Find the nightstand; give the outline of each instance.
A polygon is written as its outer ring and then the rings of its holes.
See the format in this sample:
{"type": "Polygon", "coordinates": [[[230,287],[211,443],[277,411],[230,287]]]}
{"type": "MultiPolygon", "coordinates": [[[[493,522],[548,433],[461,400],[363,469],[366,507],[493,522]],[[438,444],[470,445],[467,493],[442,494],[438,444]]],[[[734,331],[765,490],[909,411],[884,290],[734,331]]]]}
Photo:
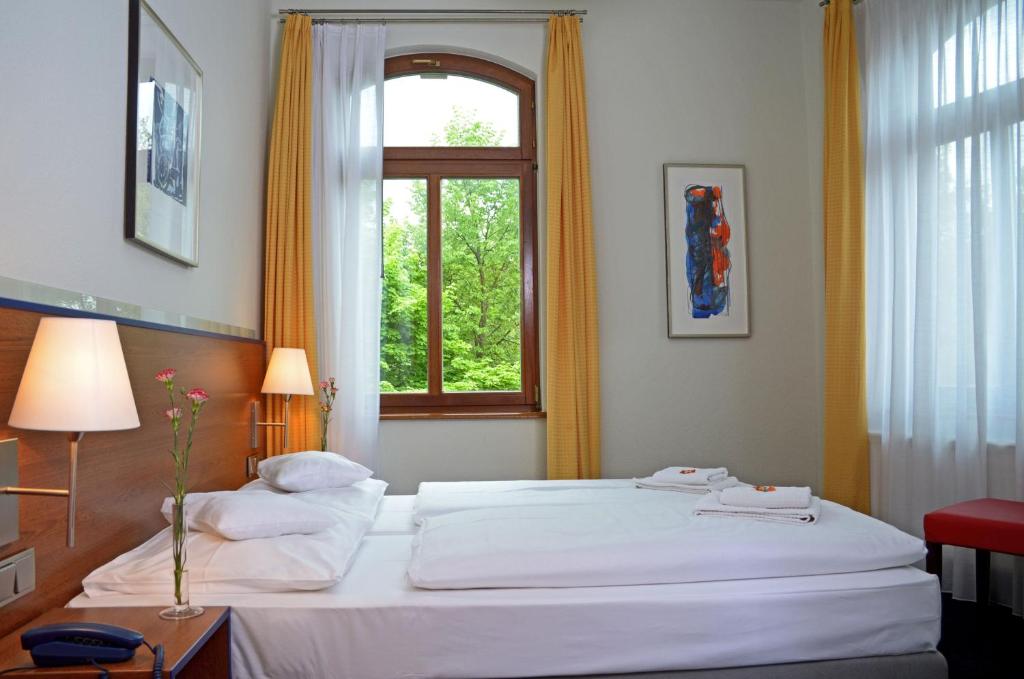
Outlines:
{"type": "MultiPolygon", "coordinates": [[[[183,621],[166,621],[157,616],[162,607],[121,607],[115,608],[64,608],[51,610],[14,632],[0,639],[0,671],[18,665],[32,664],[29,653],[21,649],[20,636],[25,630],[45,624],[65,622],[93,622],[117,625],[141,632],[150,644],[163,644],[165,651],[163,678],[168,679],[230,679],[230,609],[225,607],[206,607],[203,615],[183,621]]],[[[152,677],[153,654],[144,646],[140,646],[132,659],[126,662],[106,665],[112,679],[148,679],[152,677]]],[[[58,668],[41,668],[10,673],[11,677],[46,677],[50,679],[95,679],[99,674],[95,667],[87,665],[58,668]]]]}

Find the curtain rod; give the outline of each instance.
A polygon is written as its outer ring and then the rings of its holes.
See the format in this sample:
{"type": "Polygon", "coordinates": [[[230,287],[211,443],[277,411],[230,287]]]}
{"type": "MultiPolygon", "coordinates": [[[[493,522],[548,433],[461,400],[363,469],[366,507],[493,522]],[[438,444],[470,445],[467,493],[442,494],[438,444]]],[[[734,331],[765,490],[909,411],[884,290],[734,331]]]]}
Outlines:
{"type": "Polygon", "coordinates": [[[278,12],[282,22],[289,14],[303,14],[313,16],[316,23],[383,21],[394,23],[530,23],[547,21],[546,17],[551,15],[566,16],[581,16],[587,14],[587,10],[576,10],[572,9],[560,10],[496,9],[457,9],[441,10],[419,9],[388,9],[380,10],[358,9],[304,9],[283,9],[278,12]],[[337,18],[331,18],[315,15],[349,15],[337,18]]]}
{"type": "MultiPolygon", "coordinates": [[[[824,7],[830,4],[830,0],[822,0],[818,3],[820,7],[824,7]]],[[[857,5],[855,4],[859,4],[862,0],[852,0],[852,4],[857,5]]]]}

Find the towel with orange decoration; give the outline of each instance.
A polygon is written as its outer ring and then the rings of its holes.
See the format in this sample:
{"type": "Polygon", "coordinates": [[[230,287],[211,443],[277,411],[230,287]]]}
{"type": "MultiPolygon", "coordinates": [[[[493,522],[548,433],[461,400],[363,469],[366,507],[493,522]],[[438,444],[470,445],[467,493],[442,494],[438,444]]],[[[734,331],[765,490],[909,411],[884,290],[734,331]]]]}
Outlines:
{"type": "Polygon", "coordinates": [[[694,515],[699,516],[710,516],[803,525],[815,523],[820,515],[821,509],[821,500],[817,497],[812,495],[808,508],[780,508],[746,507],[722,504],[720,491],[714,491],[699,499],[694,509],[694,515]]]}
{"type": "Polygon", "coordinates": [[[642,489],[677,492],[701,495],[707,494],[715,490],[722,490],[733,487],[747,485],[740,481],[734,476],[730,476],[708,484],[691,484],[660,482],[654,481],[653,477],[637,478],[633,479],[635,486],[642,489]]]}
{"type": "Polygon", "coordinates": [[[726,467],[705,468],[681,466],[673,466],[661,470],[648,477],[653,483],[670,483],[692,485],[707,485],[714,482],[725,480],[729,475],[726,467]]]}
{"type": "Polygon", "coordinates": [[[731,487],[722,490],[721,501],[722,505],[756,508],[781,509],[804,509],[809,507],[812,496],[810,487],[797,487],[766,485],[757,485],[746,487],[731,487]]]}

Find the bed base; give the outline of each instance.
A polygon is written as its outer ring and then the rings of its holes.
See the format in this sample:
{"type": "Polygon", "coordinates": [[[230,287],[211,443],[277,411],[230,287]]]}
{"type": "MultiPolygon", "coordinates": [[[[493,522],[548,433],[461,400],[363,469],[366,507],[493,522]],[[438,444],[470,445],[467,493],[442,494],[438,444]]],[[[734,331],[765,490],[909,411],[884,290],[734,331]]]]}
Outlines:
{"type": "Polygon", "coordinates": [[[868,677],[872,679],[948,679],[948,670],[945,658],[937,651],[894,656],[881,656],[730,668],[605,675],[591,675],[571,677],[550,677],[546,679],[862,679],[868,677]]]}

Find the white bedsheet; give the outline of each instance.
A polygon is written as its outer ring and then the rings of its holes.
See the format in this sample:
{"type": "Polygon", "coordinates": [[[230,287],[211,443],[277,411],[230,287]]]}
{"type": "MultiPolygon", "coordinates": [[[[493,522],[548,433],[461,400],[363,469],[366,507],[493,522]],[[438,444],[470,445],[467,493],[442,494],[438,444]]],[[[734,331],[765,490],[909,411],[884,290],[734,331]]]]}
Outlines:
{"type": "Polygon", "coordinates": [[[594,480],[534,480],[467,482],[424,482],[420,484],[415,501],[415,522],[418,526],[427,518],[463,510],[497,507],[526,507],[544,505],[565,505],[603,503],[623,501],[632,502],[649,499],[661,492],[636,488],[632,479],[598,479],[594,480]]]}
{"type": "MultiPolygon", "coordinates": [[[[939,596],[936,578],[910,567],[851,574],[684,584],[562,589],[432,591],[411,588],[405,577],[412,536],[367,536],[345,578],[332,588],[318,592],[217,595],[198,593],[192,597],[197,604],[232,606],[233,675],[240,679],[357,679],[521,677],[708,668],[911,653],[934,650],[939,634],[939,596]]],[[[166,597],[117,595],[94,601],[81,594],[70,603],[71,607],[166,605],[166,597]]]]}
{"type": "Polygon", "coordinates": [[[867,571],[913,564],[925,556],[924,542],[887,524],[836,503],[823,501],[819,519],[812,525],[793,525],[736,518],[694,516],[698,495],[636,491],[650,495],[645,501],[574,505],[507,506],[461,511],[427,518],[413,541],[413,553],[408,572],[413,585],[434,589],[501,587],[571,587],[654,584],[812,575],[867,571]]]}

